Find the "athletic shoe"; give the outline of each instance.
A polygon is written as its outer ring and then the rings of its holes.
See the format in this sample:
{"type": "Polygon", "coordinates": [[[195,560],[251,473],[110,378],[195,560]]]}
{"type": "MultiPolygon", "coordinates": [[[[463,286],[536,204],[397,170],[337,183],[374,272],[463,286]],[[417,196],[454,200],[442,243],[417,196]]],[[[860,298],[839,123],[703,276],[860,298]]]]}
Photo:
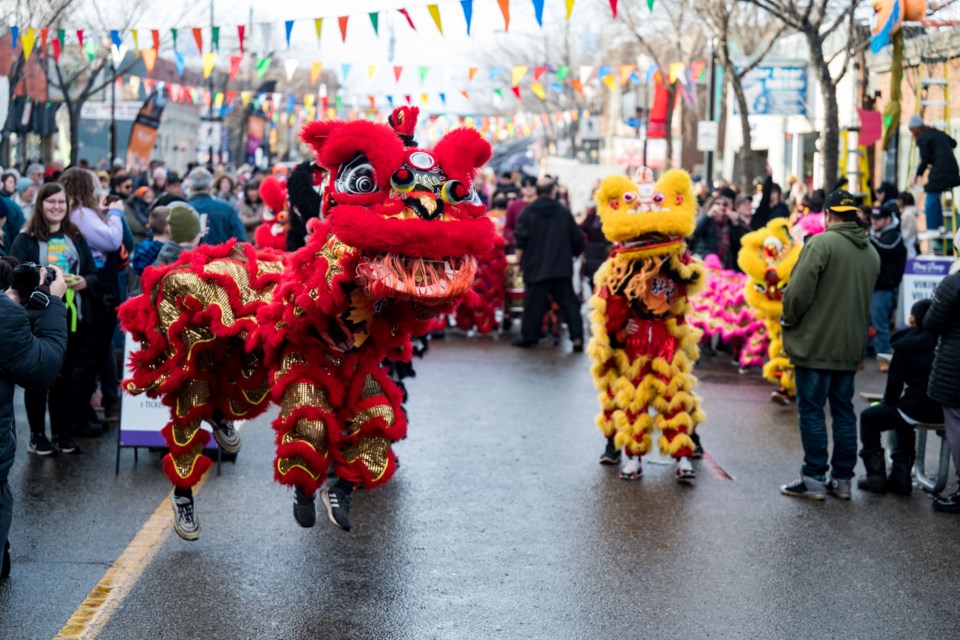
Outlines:
{"type": "Polygon", "coordinates": [[[612,441],[608,441],[604,451],[600,458],[600,464],[607,465],[614,465],[619,464],[621,458],[621,454],[620,450],[616,448],[612,441]]]}
{"type": "Polygon", "coordinates": [[[694,448],[691,456],[690,457],[697,460],[704,458],[704,450],[701,444],[699,434],[695,432],[691,434],[691,439],[694,444],[694,448]]]}
{"type": "Polygon", "coordinates": [[[11,561],[9,551],[9,541],[5,541],[2,553],[2,560],[0,560],[0,579],[5,578],[10,575],[11,567],[11,561]]]}
{"type": "Polygon", "coordinates": [[[55,454],[56,450],[44,434],[40,434],[38,435],[31,435],[31,436],[28,446],[28,452],[33,453],[39,456],[47,456],[55,454]]]}
{"type": "Polygon", "coordinates": [[[584,348],[583,339],[573,340],[572,348],[573,352],[578,353],[583,352],[584,348]]]}
{"type": "Polygon", "coordinates": [[[295,486],[295,501],[293,507],[294,518],[299,525],[304,528],[310,528],[315,525],[316,517],[316,511],[313,493],[308,495],[300,486],[295,486]]]}
{"type": "Polygon", "coordinates": [[[218,444],[223,451],[230,454],[236,454],[240,451],[242,444],[238,431],[234,427],[233,422],[226,420],[222,420],[217,422],[211,422],[213,429],[213,435],[218,444]]]}
{"type": "Polygon", "coordinates": [[[678,482],[687,482],[696,478],[696,474],[689,457],[682,457],[677,460],[675,468],[675,475],[678,482]]]}
{"type": "Polygon", "coordinates": [[[960,489],[952,494],[945,496],[937,496],[933,501],[933,509],[939,512],[956,514],[960,513],[960,489]]]}
{"type": "Polygon", "coordinates": [[[71,437],[63,435],[55,436],[53,444],[61,453],[68,454],[77,452],[78,448],[75,442],[71,437]]]}
{"type": "Polygon", "coordinates": [[[321,491],[320,496],[326,510],[329,520],[338,527],[348,532],[351,528],[349,514],[351,499],[351,493],[346,492],[336,484],[330,487],[321,491]]]}
{"type": "Polygon", "coordinates": [[[641,478],[643,474],[641,463],[641,458],[638,456],[627,456],[625,461],[621,469],[620,478],[624,480],[636,480],[641,478]]]}
{"type": "Polygon", "coordinates": [[[782,390],[778,390],[771,392],[771,401],[782,406],[789,406],[790,400],[789,396],[782,390]]]}
{"type": "Polygon", "coordinates": [[[780,487],[780,492],[785,495],[821,501],[825,499],[826,495],[826,486],[824,482],[806,476],[802,476],[799,480],[793,481],[795,482],[780,487]]]}
{"type": "Polygon", "coordinates": [[[851,499],[851,480],[847,479],[838,479],[830,478],[826,485],[826,489],[829,494],[840,499],[847,500],[851,499]]]}
{"type": "Polygon", "coordinates": [[[179,496],[173,495],[171,499],[174,513],[174,527],[177,534],[183,539],[189,541],[193,541],[198,539],[200,532],[200,526],[194,510],[194,501],[192,496],[179,496]]]}

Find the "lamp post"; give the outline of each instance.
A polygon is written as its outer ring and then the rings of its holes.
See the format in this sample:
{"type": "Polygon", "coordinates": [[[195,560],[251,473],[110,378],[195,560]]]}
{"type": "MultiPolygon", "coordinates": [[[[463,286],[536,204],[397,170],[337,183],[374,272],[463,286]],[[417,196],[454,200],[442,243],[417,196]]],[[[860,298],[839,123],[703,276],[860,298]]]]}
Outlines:
{"type": "MultiPolygon", "coordinates": [[[[709,44],[709,70],[708,89],[709,93],[708,100],[708,109],[707,120],[714,122],[716,118],[716,39],[711,36],[709,44]]],[[[715,152],[712,148],[705,152],[705,181],[709,189],[712,188],[713,181],[714,157],[715,152]]]]}

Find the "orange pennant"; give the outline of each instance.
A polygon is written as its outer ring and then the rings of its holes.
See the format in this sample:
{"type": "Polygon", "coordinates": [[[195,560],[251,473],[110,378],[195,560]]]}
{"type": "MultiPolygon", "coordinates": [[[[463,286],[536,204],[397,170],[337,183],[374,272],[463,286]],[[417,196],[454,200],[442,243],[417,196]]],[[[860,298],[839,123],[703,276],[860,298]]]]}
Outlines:
{"type": "Polygon", "coordinates": [[[632,64],[625,64],[620,66],[620,84],[625,85],[636,68],[636,65],[632,64]]]}
{"type": "Polygon", "coordinates": [[[498,3],[504,18],[504,30],[508,32],[510,19],[509,0],[498,0],[498,3]]]}
{"type": "Polygon", "coordinates": [[[144,48],[141,52],[147,74],[152,73],[156,63],[158,55],[156,49],[150,48],[151,49],[144,48]]]}
{"type": "Polygon", "coordinates": [[[312,85],[317,83],[322,72],[323,66],[323,62],[315,61],[311,63],[310,79],[312,85]]]}
{"type": "Polygon", "coordinates": [[[193,28],[192,31],[194,38],[198,48],[198,50],[202,55],[203,51],[203,45],[202,32],[201,28],[193,28]]]}
{"type": "Polygon", "coordinates": [[[476,75],[478,71],[478,67],[470,67],[468,71],[468,81],[472,81],[476,75]]]}
{"type": "Polygon", "coordinates": [[[577,94],[583,95],[583,85],[580,79],[571,79],[570,82],[571,86],[579,93],[577,94]]]}
{"type": "Polygon", "coordinates": [[[343,42],[345,43],[346,36],[347,30],[347,25],[349,16],[340,16],[338,20],[343,42]]]}

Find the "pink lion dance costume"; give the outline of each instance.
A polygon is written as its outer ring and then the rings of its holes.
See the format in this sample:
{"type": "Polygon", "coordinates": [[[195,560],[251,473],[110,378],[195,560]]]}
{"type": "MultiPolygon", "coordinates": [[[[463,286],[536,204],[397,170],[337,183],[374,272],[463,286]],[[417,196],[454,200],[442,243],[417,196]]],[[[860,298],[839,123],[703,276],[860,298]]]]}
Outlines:
{"type": "Polygon", "coordinates": [[[397,111],[391,119],[395,129],[365,121],[320,121],[307,124],[300,136],[314,150],[319,164],[330,171],[330,180],[322,195],[324,218],[302,248],[286,255],[240,243],[200,247],[170,266],[145,272],[142,294],[121,307],[123,326],[141,342],[142,350],[132,356],[132,378],[124,384],[128,392],[161,397],[172,415],[163,432],[170,449],[162,466],[177,489],[173,497],[177,533],[192,540],[200,534],[190,490],[212,463],[200,451],[209,438],[200,422],[212,422],[218,442],[230,440],[229,420],[258,416],[273,400],[281,409],[274,423],[277,449],[274,470],[276,481],[297,488],[293,514],[301,527],[315,524],[315,495],[332,469],[337,479],[320,493],[330,521],[348,530],[352,488],[374,488],[389,481],[397,466],[391,445],[405,435],[407,425],[399,392],[382,364],[385,358],[409,360],[411,351],[410,336],[424,332],[426,322],[439,313],[448,313],[473,284],[478,256],[489,252],[495,231],[471,185],[478,170],[490,157],[490,146],[473,130],[450,131],[432,150],[405,147],[401,134],[414,128],[416,113],[397,111]]]}

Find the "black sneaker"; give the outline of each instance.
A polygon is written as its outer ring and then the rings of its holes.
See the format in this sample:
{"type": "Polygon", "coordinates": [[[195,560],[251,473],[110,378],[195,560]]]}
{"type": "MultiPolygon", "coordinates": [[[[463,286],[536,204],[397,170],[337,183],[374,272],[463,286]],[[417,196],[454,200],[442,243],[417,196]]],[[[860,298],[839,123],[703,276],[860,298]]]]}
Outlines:
{"type": "Polygon", "coordinates": [[[11,562],[9,550],[9,541],[5,541],[2,553],[2,561],[0,561],[0,579],[5,578],[10,575],[11,567],[11,562]]]}
{"type": "Polygon", "coordinates": [[[215,422],[211,421],[214,437],[220,447],[225,453],[236,454],[240,451],[242,444],[239,434],[234,426],[233,422],[226,420],[222,420],[215,422]]]}
{"type": "Polygon", "coordinates": [[[192,496],[181,496],[173,495],[171,498],[174,515],[174,527],[177,534],[183,539],[189,541],[193,541],[198,539],[200,532],[200,526],[194,510],[194,501],[192,496]]]}
{"type": "Polygon", "coordinates": [[[55,454],[56,450],[44,434],[40,434],[38,435],[31,435],[31,436],[28,446],[28,452],[33,453],[39,456],[49,456],[55,454]]]}
{"type": "Polygon", "coordinates": [[[327,489],[323,489],[320,494],[320,498],[324,505],[327,512],[328,518],[333,524],[346,531],[350,530],[349,512],[351,500],[351,493],[346,492],[336,484],[327,489]]]}
{"type": "Polygon", "coordinates": [[[936,511],[946,513],[960,514],[960,489],[952,494],[945,496],[937,496],[933,501],[933,509],[936,511]]]}
{"type": "Polygon", "coordinates": [[[619,464],[621,457],[621,451],[616,448],[612,440],[608,440],[604,451],[600,458],[600,464],[607,465],[615,465],[619,464]]]}
{"type": "Polygon", "coordinates": [[[572,351],[575,353],[582,353],[584,349],[584,344],[582,339],[573,340],[572,347],[572,351]]]}
{"type": "Polygon", "coordinates": [[[295,489],[295,501],[293,507],[293,512],[295,520],[301,527],[310,528],[315,525],[316,517],[316,511],[314,498],[313,494],[308,495],[301,487],[297,486],[295,489]]]}
{"type": "Polygon", "coordinates": [[[78,448],[75,442],[71,437],[63,435],[55,436],[53,443],[61,453],[68,454],[78,452],[78,448]]]}
{"type": "Polygon", "coordinates": [[[826,483],[803,475],[799,480],[793,481],[795,482],[780,487],[780,492],[785,495],[821,501],[825,500],[826,496],[826,483]]]}

